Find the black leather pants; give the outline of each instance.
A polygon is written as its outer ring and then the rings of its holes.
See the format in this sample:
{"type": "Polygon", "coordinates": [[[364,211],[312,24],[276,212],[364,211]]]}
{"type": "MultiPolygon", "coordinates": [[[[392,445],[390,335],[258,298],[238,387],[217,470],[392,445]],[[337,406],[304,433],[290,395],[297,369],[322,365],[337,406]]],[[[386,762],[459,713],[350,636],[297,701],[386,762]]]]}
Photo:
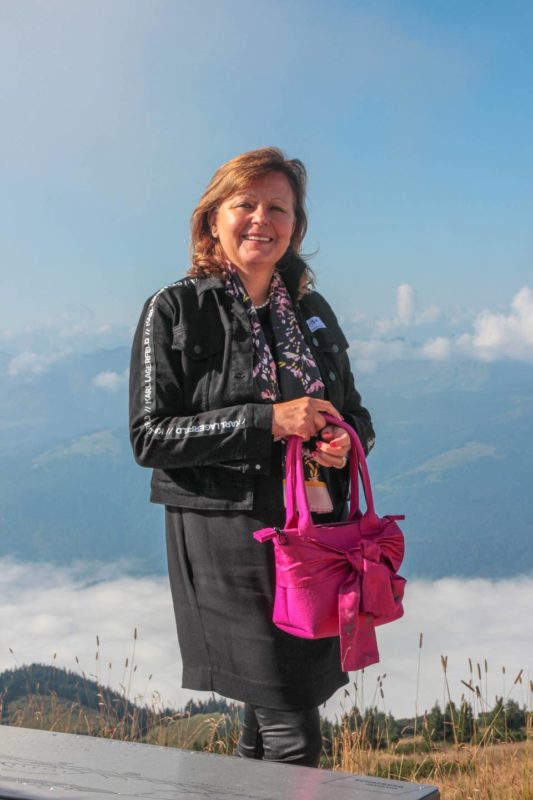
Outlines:
{"type": "Polygon", "coordinates": [[[245,704],[242,734],[237,747],[237,756],[242,757],[269,760],[313,767],[318,766],[322,747],[322,743],[318,708],[292,711],[286,711],[245,704]]]}

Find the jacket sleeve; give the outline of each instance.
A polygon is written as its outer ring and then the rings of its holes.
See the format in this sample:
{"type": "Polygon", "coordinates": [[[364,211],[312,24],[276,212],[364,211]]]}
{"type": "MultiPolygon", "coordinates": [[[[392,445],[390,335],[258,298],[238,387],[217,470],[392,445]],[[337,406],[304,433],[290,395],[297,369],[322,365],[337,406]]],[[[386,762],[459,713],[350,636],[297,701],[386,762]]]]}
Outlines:
{"type": "Polygon", "coordinates": [[[272,445],[272,406],[268,404],[247,403],[190,415],[182,412],[185,406],[179,371],[179,361],[172,347],[173,312],[164,297],[159,293],[147,301],[134,337],[130,368],[130,396],[129,400],[130,438],[135,458],[141,466],[168,469],[229,462],[237,466],[239,462],[269,459],[272,445]]]}

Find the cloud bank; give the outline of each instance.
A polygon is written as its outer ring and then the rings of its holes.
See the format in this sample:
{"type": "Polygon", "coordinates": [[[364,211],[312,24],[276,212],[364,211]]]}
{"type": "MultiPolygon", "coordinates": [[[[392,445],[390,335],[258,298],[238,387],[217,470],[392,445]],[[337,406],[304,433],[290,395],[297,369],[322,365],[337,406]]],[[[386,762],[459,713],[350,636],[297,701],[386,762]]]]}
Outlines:
{"type": "Polygon", "coordinates": [[[437,335],[423,340],[412,341],[407,335],[413,330],[439,321],[443,324],[443,315],[440,309],[434,305],[418,310],[414,289],[408,284],[401,284],[396,291],[396,312],[393,317],[376,320],[371,337],[354,339],[351,343],[351,354],[359,371],[370,372],[376,369],[379,363],[403,360],[421,360],[444,361],[454,358],[490,362],[505,359],[509,359],[533,363],[533,290],[525,285],[513,296],[507,313],[482,310],[470,321],[470,330],[454,336],[437,335]]]}
{"type": "Polygon", "coordinates": [[[100,322],[94,319],[94,315],[89,309],[81,308],[64,314],[47,322],[19,330],[0,328],[0,351],[9,356],[8,369],[10,375],[36,375],[47,371],[55,362],[80,352],[89,352],[99,349],[111,349],[123,346],[130,346],[134,331],[134,324],[100,322]]]}
{"type": "MultiPolygon", "coordinates": [[[[132,658],[134,628],[138,633],[131,697],[180,707],[201,693],[180,689],[181,668],[168,581],[161,577],[129,577],[120,573],[120,566],[81,566],[70,569],[40,564],[16,563],[6,558],[0,560],[0,670],[37,661],[83,671],[118,689],[125,680],[125,658],[132,658]]],[[[458,701],[466,690],[460,680],[470,680],[468,658],[472,660],[477,681],[476,662],[483,667],[482,693],[491,705],[496,695],[508,692],[518,671],[524,668],[524,683],[514,687],[512,696],[519,702],[527,702],[527,681],[533,674],[533,635],[530,623],[533,613],[533,576],[496,581],[447,578],[432,582],[418,580],[408,583],[404,618],[377,631],[382,663],[350,677],[357,682],[359,695],[364,684],[364,703],[376,702],[399,717],[430,708],[436,700],[443,702],[444,685],[440,656],[448,655],[448,675],[452,696],[458,701]],[[378,675],[384,676],[384,700],[374,696],[378,675]],[[418,698],[416,684],[419,652],[421,663],[418,698]],[[422,650],[418,650],[420,632],[424,634],[422,650]],[[488,672],[483,671],[486,658],[488,672]]],[[[329,717],[339,712],[345,699],[342,689],[326,704],[329,717]]]]}
{"type": "Polygon", "coordinates": [[[52,664],[88,674],[117,689],[125,682],[125,659],[132,660],[134,629],[138,631],[135,656],[136,671],[133,676],[131,695],[149,703],[153,701],[183,706],[192,693],[180,689],[180,661],[168,580],[159,576],[140,578],[120,574],[120,565],[109,567],[100,565],[63,569],[53,565],[20,563],[0,558],[0,669],[12,668],[16,665],[37,662],[52,664]],[[101,646],[95,645],[97,635],[101,646]]]}
{"type": "MultiPolygon", "coordinates": [[[[357,332],[350,342],[350,355],[358,372],[373,372],[379,364],[410,360],[425,360],[441,362],[452,360],[493,362],[506,359],[533,363],[533,288],[525,286],[515,293],[506,310],[482,310],[476,313],[455,310],[447,311],[434,304],[420,305],[415,290],[408,282],[397,286],[394,311],[391,316],[375,319],[355,310],[352,315],[346,333],[357,332]]],[[[82,351],[89,352],[96,348],[110,350],[119,346],[129,346],[133,332],[133,326],[94,324],[90,321],[77,326],[61,324],[58,329],[29,330],[25,336],[0,335],[0,349],[6,348],[6,371],[9,378],[32,379],[45,373],[57,362],[82,351]]],[[[127,388],[128,368],[102,370],[90,378],[91,388],[116,395],[127,388]]]]}

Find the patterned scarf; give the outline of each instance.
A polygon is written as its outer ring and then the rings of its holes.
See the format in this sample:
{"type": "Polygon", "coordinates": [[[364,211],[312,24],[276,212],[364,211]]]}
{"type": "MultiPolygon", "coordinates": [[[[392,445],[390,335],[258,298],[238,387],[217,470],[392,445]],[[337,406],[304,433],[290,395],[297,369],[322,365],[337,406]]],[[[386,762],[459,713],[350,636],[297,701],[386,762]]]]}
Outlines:
{"type": "MultiPolygon", "coordinates": [[[[275,271],[270,285],[269,306],[275,353],[275,358],[269,346],[256,310],[234,266],[227,264],[225,284],[229,294],[241,302],[249,316],[253,346],[253,374],[254,396],[257,402],[265,401],[282,402],[305,396],[324,397],[324,385],[317,365],[299,327],[289,293],[280,274],[275,271]]],[[[306,488],[311,511],[328,514],[332,509],[332,503],[323,476],[322,469],[311,457],[311,451],[303,446],[306,488]]]]}

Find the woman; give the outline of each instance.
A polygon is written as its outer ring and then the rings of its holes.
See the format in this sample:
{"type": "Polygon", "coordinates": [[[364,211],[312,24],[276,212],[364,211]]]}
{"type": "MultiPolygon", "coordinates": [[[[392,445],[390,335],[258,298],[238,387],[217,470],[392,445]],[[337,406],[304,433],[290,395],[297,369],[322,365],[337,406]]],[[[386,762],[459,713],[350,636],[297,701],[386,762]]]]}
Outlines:
{"type": "Polygon", "coordinates": [[[307,225],[305,206],[306,172],[300,161],[287,159],[277,148],[264,148],[240,155],[218,169],[192,215],[192,265],[187,278],[162,289],[146,302],[134,341],[130,377],[131,440],[137,463],[153,468],[151,501],[165,504],[169,573],[183,666],[184,688],[213,691],[245,703],[243,734],[238,746],[238,755],[316,766],[322,750],[317,706],[348,680],[340,668],[339,639],[305,640],[288,635],[272,625],[274,571],[272,550],[252,539],[253,530],[284,523],[283,476],[284,439],[294,434],[311,443],[305,451],[306,480],[312,510],[323,514],[322,521],[342,518],[346,504],[348,435],[341,429],[326,424],[321,411],[346,420],[356,429],[367,451],[373,442],[372,422],[355,389],[346,351],[348,344],[329,306],[312,288],[312,272],[298,255],[307,225]]]}

